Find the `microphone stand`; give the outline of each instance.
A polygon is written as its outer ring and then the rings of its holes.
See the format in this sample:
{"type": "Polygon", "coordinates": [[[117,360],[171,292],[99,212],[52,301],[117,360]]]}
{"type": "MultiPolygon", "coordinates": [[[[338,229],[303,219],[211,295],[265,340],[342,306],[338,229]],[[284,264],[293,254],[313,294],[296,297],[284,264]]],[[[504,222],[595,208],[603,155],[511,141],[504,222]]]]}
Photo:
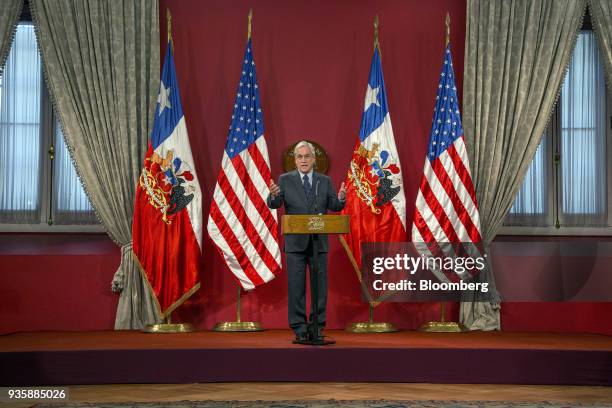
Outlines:
{"type": "MultiPolygon", "coordinates": [[[[310,234],[313,248],[313,256],[314,260],[310,268],[311,306],[313,310],[313,319],[311,327],[312,327],[308,340],[300,341],[296,343],[307,345],[324,345],[335,344],[335,341],[331,340],[326,340],[319,333],[318,308],[318,284],[319,272],[318,263],[319,247],[318,234],[310,234]]],[[[318,179],[315,190],[314,205],[314,209],[315,215],[318,211],[317,204],[319,179],[318,179]]]]}
{"type": "Polygon", "coordinates": [[[309,340],[301,343],[304,344],[320,346],[324,345],[335,344],[335,340],[327,340],[319,333],[318,308],[318,282],[319,278],[318,257],[319,253],[318,248],[319,241],[318,240],[319,234],[311,234],[313,245],[313,253],[314,261],[312,265],[312,269],[310,272],[311,300],[313,311],[312,331],[309,340]]]}

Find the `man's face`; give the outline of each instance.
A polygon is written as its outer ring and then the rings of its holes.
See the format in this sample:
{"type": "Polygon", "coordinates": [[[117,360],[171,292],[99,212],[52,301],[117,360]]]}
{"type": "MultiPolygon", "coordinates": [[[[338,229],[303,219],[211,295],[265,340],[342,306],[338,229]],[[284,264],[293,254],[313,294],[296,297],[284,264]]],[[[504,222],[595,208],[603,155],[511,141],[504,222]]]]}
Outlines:
{"type": "Polygon", "coordinates": [[[295,160],[296,168],[302,173],[306,173],[310,172],[313,168],[315,160],[313,153],[308,146],[302,146],[296,150],[295,155],[295,160]]]}

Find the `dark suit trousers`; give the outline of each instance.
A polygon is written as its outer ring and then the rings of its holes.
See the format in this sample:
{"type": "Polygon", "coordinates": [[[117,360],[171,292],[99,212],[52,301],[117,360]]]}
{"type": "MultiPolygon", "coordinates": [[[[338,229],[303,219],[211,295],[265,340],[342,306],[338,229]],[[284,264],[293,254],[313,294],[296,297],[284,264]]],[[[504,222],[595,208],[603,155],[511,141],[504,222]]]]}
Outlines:
{"type": "MultiPolygon", "coordinates": [[[[314,261],[312,246],[312,238],[305,252],[290,252],[286,253],[286,258],[288,274],[288,317],[289,325],[296,334],[306,333],[308,322],[306,318],[306,266],[308,266],[310,272],[314,261]]],[[[326,316],[327,290],[327,252],[318,254],[318,272],[319,276],[318,283],[318,319],[320,330],[325,326],[326,316]]],[[[311,303],[310,322],[314,321],[314,311],[311,303]]]]}

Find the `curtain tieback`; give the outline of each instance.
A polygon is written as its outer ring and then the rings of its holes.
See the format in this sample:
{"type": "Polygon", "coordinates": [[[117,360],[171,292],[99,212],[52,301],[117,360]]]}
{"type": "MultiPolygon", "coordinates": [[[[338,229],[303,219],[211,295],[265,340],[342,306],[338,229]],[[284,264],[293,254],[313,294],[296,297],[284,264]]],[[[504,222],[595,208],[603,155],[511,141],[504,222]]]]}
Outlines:
{"type": "Polygon", "coordinates": [[[124,264],[124,260],[128,254],[130,254],[132,250],[132,241],[130,241],[121,247],[121,262],[117,270],[114,275],[111,285],[111,290],[115,293],[119,293],[123,291],[125,282],[125,277],[124,268],[128,266],[124,264]]]}

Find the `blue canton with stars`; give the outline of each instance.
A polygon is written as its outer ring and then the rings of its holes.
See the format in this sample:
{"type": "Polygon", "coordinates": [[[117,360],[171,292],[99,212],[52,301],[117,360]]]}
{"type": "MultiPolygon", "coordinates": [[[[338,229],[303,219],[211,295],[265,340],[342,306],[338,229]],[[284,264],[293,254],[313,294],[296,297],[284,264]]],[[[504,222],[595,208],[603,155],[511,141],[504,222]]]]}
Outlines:
{"type": "Polygon", "coordinates": [[[154,149],[164,142],[172,133],[183,116],[183,112],[177,76],[174,61],[172,47],[168,42],[163,66],[157,103],[155,111],[153,129],[151,135],[151,143],[154,149]]]}
{"type": "Polygon", "coordinates": [[[246,149],[264,134],[263,115],[260,103],[259,91],[256,78],[256,71],[253,56],[252,43],[249,38],[243,60],[242,70],[235,101],[229,133],[225,149],[227,154],[231,159],[246,149]]]}
{"type": "Polygon", "coordinates": [[[463,131],[457,97],[457,90],[455,84],[451,52],[449,43],[445,51],[445,56],[437,92],[436,100],[427,156],[431,162],[439,156],[460,137],[463,135],[463,131]]]}
{"type": "Polygon", "coordinates": [[[360,131],[360,141],[362,142],[375,130],[382,125],[388,112],[387,100],[380,54],[378,47],[376,47],[372,59],[368,83],[368,96],[373,89],[373,94],[376,97],[363,113],[360,131]]]}

